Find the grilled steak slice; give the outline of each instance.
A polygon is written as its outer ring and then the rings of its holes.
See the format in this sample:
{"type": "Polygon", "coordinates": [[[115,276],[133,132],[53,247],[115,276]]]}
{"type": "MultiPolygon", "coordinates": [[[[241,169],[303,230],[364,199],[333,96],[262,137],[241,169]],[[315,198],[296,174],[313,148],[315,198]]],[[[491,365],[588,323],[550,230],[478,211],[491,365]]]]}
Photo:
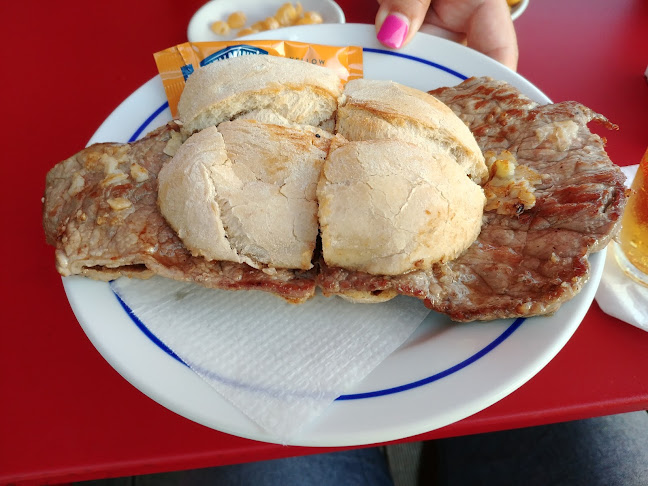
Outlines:
{"type": "Polygon", "coordinates": [[[457,260],[433,266],[429,272],[419,271],[396,277],[374,276],[321,265],[318,283],[326,294],[343,293],[349,289],[375,293],[393,291],[425,299],[426,305],[459,321],[484,320],[549,314],[557,310],[561,304],[578,293],[589,276],[588,254],[605,247],[615,232],[626,201],[625,178],[620,170],[607,156],[602,139],[588,130],[587,123],[594,120],[614,128],[604,117],[577,103],[569,102],[539,106],[508,84],[487,78],[472,78],[455,87],[438,89],[430,92],[452,108],[468,125],[485,153],[501,154],[505,149],[520,163],[538,173],[541,179],[535,186],[535,205],[517,214],[501,214],[494,210],[486,211],[480,236],[457,260]]]}
{"type": "Polygon", "coordinates": [[[202,258],[192,256],[162,216],[157,205],[157,174],[164,163],[171,158],[164,152],[174,133],[179,132],[179,126],[171,122],[132,144],[103,143],[93,145],[55,166],[47,175],[43,213],[43,223],[48,243],[56,247],[56,262],[58,271],[63,275],[82,275],[103,280],[111,280],[123,275],[132,277],[147,278],[154,274],[178,280],[195,282],[207,287],[229,289],[254,289],[272,292],[292,302],[303,302],[315,293],[314,273],[281,270],[268,274],[244,264],[225,262],[209,262],[202,258]]]}

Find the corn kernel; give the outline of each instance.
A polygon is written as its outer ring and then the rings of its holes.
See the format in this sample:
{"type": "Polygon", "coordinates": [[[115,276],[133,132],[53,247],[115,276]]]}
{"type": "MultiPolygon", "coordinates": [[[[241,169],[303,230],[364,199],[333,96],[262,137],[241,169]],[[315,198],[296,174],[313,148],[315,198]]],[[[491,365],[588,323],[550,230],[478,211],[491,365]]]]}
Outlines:
{"type": "Polygon", "coordinates": [[[243,28],[237,33],[236,37],[241,37],[246,35],[250,35],[259,32],[258,30],[251,28],[243,28]]]}
{"type": "Polygon", "coordinates": [[[237,29],[242,28],[245,24],[247,20],[245,13],[241,11],[237,11],[229,15],[227,22],[228,26],[233,29],[237,29]]]}
{"type": "Polygon", "coordinates": [[[272,17],[267,17],[263,23],[264,27],[264,30],[272,30],[276,29],[280,27],[280,25],[276,18],[272,17]]]}
{"type": "Polygon", "coordinates": [[[210,27],[212,31],[213,32],[217,35],[225,36],[225,35],[229,34],[230,30],[230,29],[229,25],[225,22],[220,20],[212,23],[210,27]]]}
{"type": "Polygon", "coordinates": [[[266,30],[264,21],[259,21],[252,24],[250,28],[257,31],[258,32],[266,30]]]}
{"type": "Polygon", "coordinates": [[[297,18],[297,12],[294,6],[290,3],[285,3],[276,11],[275,17],[281,26],[285,26],[292,25],[297,18]]]}
{"type": "Polygon", "coordinates": [[[306,12],[303,17],[296,22],[296,26],[297,25],[322,24],[323,20],[320,14],[316,12],[306,12]]]}
{"type": "Polygon", "coordinates": [[[313,21],[313,23],[319,23],[323,22],[323,20],[321,14],[315,11],[309,11],[304,13],[304,18],[307,18],[313,21]]]}

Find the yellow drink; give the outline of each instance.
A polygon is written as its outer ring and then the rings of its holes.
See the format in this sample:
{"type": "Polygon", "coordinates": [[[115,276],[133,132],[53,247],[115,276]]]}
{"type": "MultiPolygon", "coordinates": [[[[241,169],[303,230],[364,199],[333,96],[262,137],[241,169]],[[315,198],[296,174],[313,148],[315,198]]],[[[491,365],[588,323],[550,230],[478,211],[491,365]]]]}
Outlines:
{"type": "Polygon", "coordinates": [[[648,285],[648,149],[643,157],[632,185],[632,194],[627,203],[621,223],[622,227],[618,239],[620,250],[616,252],[617,261],[623,270],[630,276],[644,285],[648,285]]]}

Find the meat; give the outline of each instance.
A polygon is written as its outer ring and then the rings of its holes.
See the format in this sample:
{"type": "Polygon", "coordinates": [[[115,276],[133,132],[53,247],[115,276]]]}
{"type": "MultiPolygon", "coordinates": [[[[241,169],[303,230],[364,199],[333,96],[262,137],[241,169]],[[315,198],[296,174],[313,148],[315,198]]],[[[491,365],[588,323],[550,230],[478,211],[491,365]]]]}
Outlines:
{"type": "Polygon", "coordinates": [[[427,306],[458,321],[485,320],[549,314],[578,293],[589,277],[588,255],[605,247],[615,232],[627,198],[622,171],[606,155],[603,140],[589,131],[587,124],[593,120],[614,128],[605,118],[574,101],[540,106],[508,84],[487,78],[471,78],[455,87],[440,89],[430,92],[449,106],[470,128],[491,166],[491,178],[484,188],[491,196],[478,239],[456,260],[435,264],[432,269],[395,276],[379,276],[328,267],[322,260],[309,272],[281,270],[268,274],[244,264],[208,261],[191,255],[161,215],[157,206],[157,173],[169,157],[164,150],[176,140],[179,128],[174,121],[132,144],[97,144],[55,166],[48,175],[43,220],[48,243],[56,247],[57,268],[62,275],[83,275],[108,280],[124,275],[146,278],[154,274],[215,288],[266,290],[293,302],[302,302],[312,296],[318,285],[326,295],[361,293],[390,296],[397,293],[423,299],[427,306]]]}
{"type": "Polygon", "coordinates": [[[593,120],[614,128],[604,117],[577,103],[569,102],[539,106],[507,84],[487,78],[470,78],[456,87],[440,89],[430,92],[452,108],[469,126],[483,152],[498,154],[507,151],[522,165],[541,176],[534,187],[535,205],[519,214],[501,214],[496,211],[486,211],[481,232],[477,240],[456,260],[435,265],[432,270],[393,277],[377,277],[323,266],[317,281],[326,294],[342,293],[350,288],[379,293],[392,290],[424,299],[427,306],[460,321],[484,320],[539,315],[555,312],[561,304],[578,293],[589,276],[588,254],[605,247],[615,232],[626,201],[623,173],[610,160],[604,150],[602,139],[588,130],[587,123],[593,120]]]}
{"type": "Polygon", "coordinates": [[[227,262],[211,262],[192,256],[163,218],[157,206],[157,175],[161,167],[170,157],[165,152],[167,145],[174,142],[180,126],[171,122],[132,144],[105,143],[93,145],[55,166],[47,175],[43,219],[47,242],[55,246],[57,270],[63,275],[82,275],[103,280],[111,280],[123,275],[141,278],[147,278],[155,274],[172,279],[195,282],[208,287],[230,289],[257,289],[272,292],[292,302],[301,302],[311,297],[315,292],[314,274],[287,270],[278,270],[271,274],[242,264],[227,262]]]}

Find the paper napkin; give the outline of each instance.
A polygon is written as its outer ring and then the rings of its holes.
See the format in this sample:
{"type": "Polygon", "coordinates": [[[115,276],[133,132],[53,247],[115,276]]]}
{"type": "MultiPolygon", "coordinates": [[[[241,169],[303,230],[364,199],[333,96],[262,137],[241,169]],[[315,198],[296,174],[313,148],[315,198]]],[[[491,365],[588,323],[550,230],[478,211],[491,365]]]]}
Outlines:
{"type": "MultiPolygon", "coordinates": [[[[648,331],[648,288],[637,283],[626,275],[617,264],[615,254],[616,250],[616,242],[611,242],[608,248],[603,274],[595,297],[598,304],[604,312],[626,322],[648,331]]],[[[639,165],[621,167],[627,178],[626,183],[629,187],[633,180],[639,165]]]]}
{"type": "Polygon", "coordinates": [[[306,424],[313,420],[339,396],[348,392],[408,338],[429,313],[420,300],[400,296],[382,304],[353,304],[336,297],[328,298],[318,295],[302,305],[291,305],[273,295],[254,291],[233,292],[209,289],[193,284],[158,278],[142,281],[123,278],[112,283],[114,290],[151,332],[219,393],[279,442],[286,442],[306,424]]]}

